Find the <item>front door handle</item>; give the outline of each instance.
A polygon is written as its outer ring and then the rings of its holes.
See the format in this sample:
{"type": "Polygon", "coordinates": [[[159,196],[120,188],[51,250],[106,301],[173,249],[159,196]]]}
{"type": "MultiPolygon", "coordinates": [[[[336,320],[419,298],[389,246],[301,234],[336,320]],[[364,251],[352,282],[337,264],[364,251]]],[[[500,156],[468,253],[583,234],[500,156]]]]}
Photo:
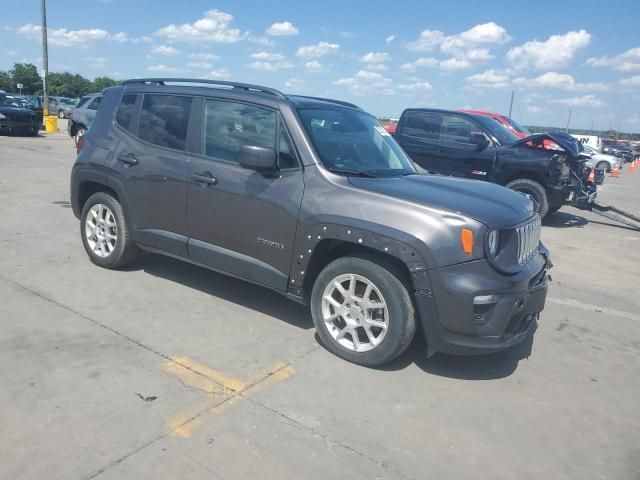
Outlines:
{"type": "Polygon", "coordinates": [[[211,176],[210,172],[206,172],[202,174],[192,174],[191,177],[194,181],[208,185],[213,185],[217,184],[217,179],[211,176]]]}
{"type": "Polygon", "coordinates": [[[118,161],[131,165],[137,165],[139,162],[135,155],[133,153],[129,153],[125,155],[120,155],[117,157],[118,161]]]}

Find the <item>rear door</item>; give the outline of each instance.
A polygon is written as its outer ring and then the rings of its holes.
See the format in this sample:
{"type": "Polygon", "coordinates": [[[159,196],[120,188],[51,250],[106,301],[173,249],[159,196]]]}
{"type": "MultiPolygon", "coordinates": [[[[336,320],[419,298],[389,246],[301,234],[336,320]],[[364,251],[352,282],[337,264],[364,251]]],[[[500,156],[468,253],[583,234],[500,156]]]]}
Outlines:
{"type": "Polygon", "coordinates": [[[187,211],[189,230],[189,254],[193,260],[224,272],[281,290],[286,290],[296,228],[304,187],[302,171],[289,135],[277,111],[262,106],[219,99],[202,100],[200,155],[192,157],[189,166],[187,196],[187,211]],[[279,171],[272,174],[265,174],[239,167],[239,149],[244,145],[274,148],[279,152],[279,171]]]}
{"type": "Polygon", "coordinates": [[[122,184],[127,196],[127,210],[134,228],[135,240],[142,244],[187,257],[186,186],[186,175],[190,155],[185,150],[194,97],[162,94],[125,94],[117,111],[115,131],[119,139],[115,156],[112,160],[111,171],[115,173],[122,184]]]}
{"type": "Polygon", "coordinates": [[[102,100],[102,95],[96,97],[88,103],[86,107],[83,112],[83,119],[85,125],[88,129],[95,118],[98,108],[102,100]]]}
{"type": "Polygon", "coordinates": [[[439,138],[443,117],[441,113],[435,112],[410,111],[405,113],[397,131],[395,138],[408,155],[421,167],[429,171],[446,174],[451,174],[450,165],[443,161],[439,138]]]}

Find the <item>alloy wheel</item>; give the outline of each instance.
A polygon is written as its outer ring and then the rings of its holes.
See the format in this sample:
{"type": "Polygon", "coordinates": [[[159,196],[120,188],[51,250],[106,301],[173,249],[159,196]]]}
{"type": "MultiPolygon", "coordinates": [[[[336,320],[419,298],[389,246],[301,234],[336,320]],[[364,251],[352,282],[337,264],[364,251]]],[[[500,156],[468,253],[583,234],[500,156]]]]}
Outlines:
{"type": "Polygon", "coordinates": [[[117,240],[117,227],[114,215],[108,207],[102,204],[94,204],[87,214],[85,222],[85,234],[88,246],[98,257],[106,258],[112,253],[116,246],[117,240]]]}
{"type": "Polygon", "coordinates": [[[322,316],[326,329],[340,345],[349,350],[357,352],[366,352],[372,350],[381,344],[385,337],[389,326],[389,315],[387,305],[380,291],[373,282],[362,276],[354,274],[343,274],[334,278],[325,288],[322,299],[322,316]]]}

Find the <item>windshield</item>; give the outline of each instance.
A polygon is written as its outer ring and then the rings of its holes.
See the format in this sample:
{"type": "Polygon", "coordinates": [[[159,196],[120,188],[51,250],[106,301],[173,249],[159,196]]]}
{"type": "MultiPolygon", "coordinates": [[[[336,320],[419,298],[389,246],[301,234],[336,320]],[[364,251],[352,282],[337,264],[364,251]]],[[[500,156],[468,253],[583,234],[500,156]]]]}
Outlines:
{"type": "Polygon", "coordinates": [[[363,112],[344,108],[303,107],[296,109],[306,132],[321,160],[327,168],[337,173],[354,174],[366,174],[372,176],[388,176],[414,174],[416,172],[411,161],[391,136],[375,118],[363,112]]]}
{"type": "Polygon", "coordinates": [[[482,115],[474,115],[474,118],[486,128],[498,141],[502,145],[512,145],[520,139],[511,131],[507,127],[497,120],[491,117],[482,115]]]}
{"type": "Polygon", "coordinates": [[[61,98],[61,103],[65,104],[66,105],[75,106],[77,102],[77,99],[71,99],[63,98],[62,100],[61,98]]]}
{"type": "Polygon", "coordinates": [[[509,124],[512,128],[518,132],[523,134],[530,135],[530,132],[524,127],[518,123],[514,120],[506,116],[501,116],[501,118],[509,124]]]}

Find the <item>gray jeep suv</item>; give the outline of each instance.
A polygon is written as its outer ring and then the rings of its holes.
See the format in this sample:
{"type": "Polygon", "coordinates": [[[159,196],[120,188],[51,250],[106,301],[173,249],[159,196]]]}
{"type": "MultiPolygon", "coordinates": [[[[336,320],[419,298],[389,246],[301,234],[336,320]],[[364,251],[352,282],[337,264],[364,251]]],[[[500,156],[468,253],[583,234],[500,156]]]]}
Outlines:
{"type": "Polygon", "coordinates": [[[71,199],[85,249],[92,262],[107,269],[121,267],[132,261],[140,250],[168,255],[273,289],[309,307],[321,342],[328,350],[349,361],[372,367],[389,361],[407,349],[417,329],[425,336],[428,356],[436,352],[467,354],[497,351],[518,343],[534,330],[547,294],[548,252],[540,242],[540,220],[529,197],[497,185],[478,181],[418,173],[411,161],[376,119],[353,104],[329,99],[285,95],[270,88],[230,82],[180,79],[135,79],[105,90],[93,124],[79,142],[79,153],[71,174],[71,199]]]}

